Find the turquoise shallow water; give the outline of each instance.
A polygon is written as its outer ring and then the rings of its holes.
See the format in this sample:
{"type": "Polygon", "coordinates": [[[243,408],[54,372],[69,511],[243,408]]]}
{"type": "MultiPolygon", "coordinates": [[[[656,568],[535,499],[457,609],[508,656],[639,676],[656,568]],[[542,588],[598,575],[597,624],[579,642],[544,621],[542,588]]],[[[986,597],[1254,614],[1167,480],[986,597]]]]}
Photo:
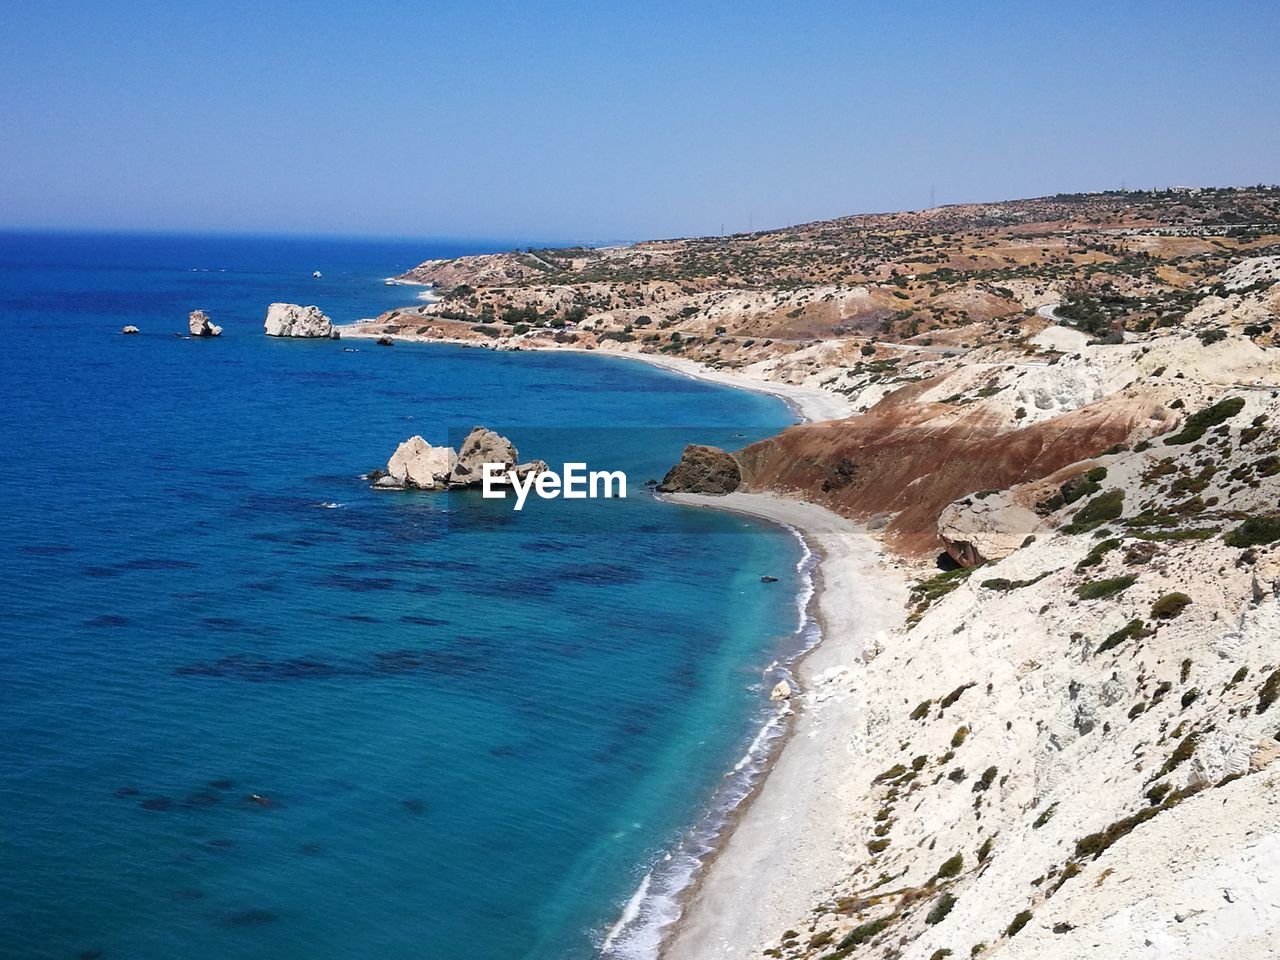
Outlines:
{"type": "Polygon", "coordinates": [[[343,323],[407,301],[415,291],[380,282],[422,257],[468,252],[439,245],[253,239],[0,236],[0,450],[0,743],[0,952],[10,957],[401,958],[590,957],[648,869],[687,834],[767,716],[768,663],[795,645],[801,547],[789,533],[727,515],[660,504],[637,485],[665,469],[688,439],[738,445],[792,421],[780,401],[693,382],[640,364],[593,356],[503,354],[441,347],[271,341],[261,335],[261,312],[272,299],[315,302],[343,323]],[[478,497],[373,493],[359,478],[414,432],[439,442],[479,422],[504,429],[528,455],[626,470],[633,483],[628,501],[531,503],[522,514],[478,497]],[[226,328],[217,342],[172,337],[197,305],[226,328]]]}

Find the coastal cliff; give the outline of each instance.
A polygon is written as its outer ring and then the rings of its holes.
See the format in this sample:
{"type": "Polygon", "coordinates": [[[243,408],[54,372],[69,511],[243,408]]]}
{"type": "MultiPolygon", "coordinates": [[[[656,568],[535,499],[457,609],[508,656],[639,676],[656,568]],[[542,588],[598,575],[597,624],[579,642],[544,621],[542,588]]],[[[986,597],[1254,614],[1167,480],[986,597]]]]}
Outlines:
{"type": "Polygon", "coordinates": [[[1275,641],[1280,629],[1280,189],[1098,194],[851,218],[756,234],[595,250],[535,251],[423,263],[404,279],[436,285],[442,299],[348,329],[348,335],[451,341],[502,349],[583,349],[632,355],[746,386],[807,398],[822,415],[736,452],[692,448],[668,487],[729,495],[708,501],[772,514],[759,503],[805,501],[830,519],[822,577],[826,649],[850,654],[821,673],[808,669],[792,699],[810,752],[793,745],[770,777],[668,945],[671,957],[1043,956],[1265,956],[1280,921],[1280,806],[1276,802],[1280,680],[1275,641]],[[887,586],[873,598],[880,633],[847,649],[838,644],[857,622],[830,609],[834,586],[869,576],[868,552],[840,551],[854,536],[849,520],[872,533],[908,599],[887,586]]]}

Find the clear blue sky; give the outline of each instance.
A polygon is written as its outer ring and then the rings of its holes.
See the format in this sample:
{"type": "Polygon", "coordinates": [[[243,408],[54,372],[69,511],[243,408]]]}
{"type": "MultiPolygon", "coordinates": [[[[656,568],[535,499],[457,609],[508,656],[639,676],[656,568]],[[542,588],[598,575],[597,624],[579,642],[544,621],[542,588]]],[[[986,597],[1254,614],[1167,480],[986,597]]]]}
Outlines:
{"type": "Polygon", "coordinates": [[[596,2],[290,3],[189,0],[7,4],[0,20],[0,226],[228,230],[599,240],[730,232],[852,213],[926,207],[933,185],[938,204],[1121,186],[1280,182],[1280,2],[1198,3],[596,2]]]}

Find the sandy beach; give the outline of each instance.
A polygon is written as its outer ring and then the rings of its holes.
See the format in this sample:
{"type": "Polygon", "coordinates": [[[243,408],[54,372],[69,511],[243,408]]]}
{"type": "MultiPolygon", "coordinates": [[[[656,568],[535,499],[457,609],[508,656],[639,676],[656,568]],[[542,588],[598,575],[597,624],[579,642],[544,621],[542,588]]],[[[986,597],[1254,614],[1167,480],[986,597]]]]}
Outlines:
{"type": "Polygon", "coordinates": [[[765,379],[737,369],[718,370],[686,358],[626,351],[594,351],[576,350],[580,352],[632,359],[648,363],[694,378],[726,386],[774,395],[784,399],[805,421],[819,421],[845,418],[853,414],[852,405],[847,397],[823,390],[765,379]]]}
{"type": "Polygon", "coordinates": [[[710,958],[758,956],[764,946],[805,913],[835,877],[841,875],[865,850],[841,848],[833,839],[849,805],[846,770],[856,745],[858,699],[830,680],[859,672],[867,652],[876,650],[903,620],[906,586],[901,570],[859,526],[814,504],[762,494],[734,493],[726,496],[672,495],[673,502],[740,512],[797,529],[818,556],[814,600],[823,638],[798,667],[799,689],[792,698],[796,713],[794,731],[717,855],[691,890],[684,914],[669,933],[662,954],[665,960],[706,960],[710,958]]]}

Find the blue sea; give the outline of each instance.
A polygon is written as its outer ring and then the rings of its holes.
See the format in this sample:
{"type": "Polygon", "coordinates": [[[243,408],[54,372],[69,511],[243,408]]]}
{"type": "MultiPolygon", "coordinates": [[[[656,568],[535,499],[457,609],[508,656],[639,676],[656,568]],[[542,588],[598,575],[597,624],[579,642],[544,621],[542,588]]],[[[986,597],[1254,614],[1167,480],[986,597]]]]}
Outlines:
{"type": "Polygon", "coordinates": [[[382,282],[424,258],[486,251],[481,244],[321,239],[0,234],[0,892],[0,954],[11,958],[395,960],[638,957],[650,953],[656,930],[758,760],[770,689],[808,636],[798,604],[807,578],[804,546],[788,531],[728,514],[663,504],[646,490],[690,440],[739,446],[794,421],[778,399],[708,385],[627,360],[587,355],[504,353],[442,346],[274,340],[261,335],[266,304],[279,300],[318,305],[339,323],[412,302],[418,289],[382,282]],[[505,431],[525,456],[627,471],[626,501],[530,501],[522,512],[479,495],[374,492],[362,478],[410,435],[451,442],[476,423],[505,431]],[[180,337],[194,307],[225,328],[217,341],[180,337]]]}

